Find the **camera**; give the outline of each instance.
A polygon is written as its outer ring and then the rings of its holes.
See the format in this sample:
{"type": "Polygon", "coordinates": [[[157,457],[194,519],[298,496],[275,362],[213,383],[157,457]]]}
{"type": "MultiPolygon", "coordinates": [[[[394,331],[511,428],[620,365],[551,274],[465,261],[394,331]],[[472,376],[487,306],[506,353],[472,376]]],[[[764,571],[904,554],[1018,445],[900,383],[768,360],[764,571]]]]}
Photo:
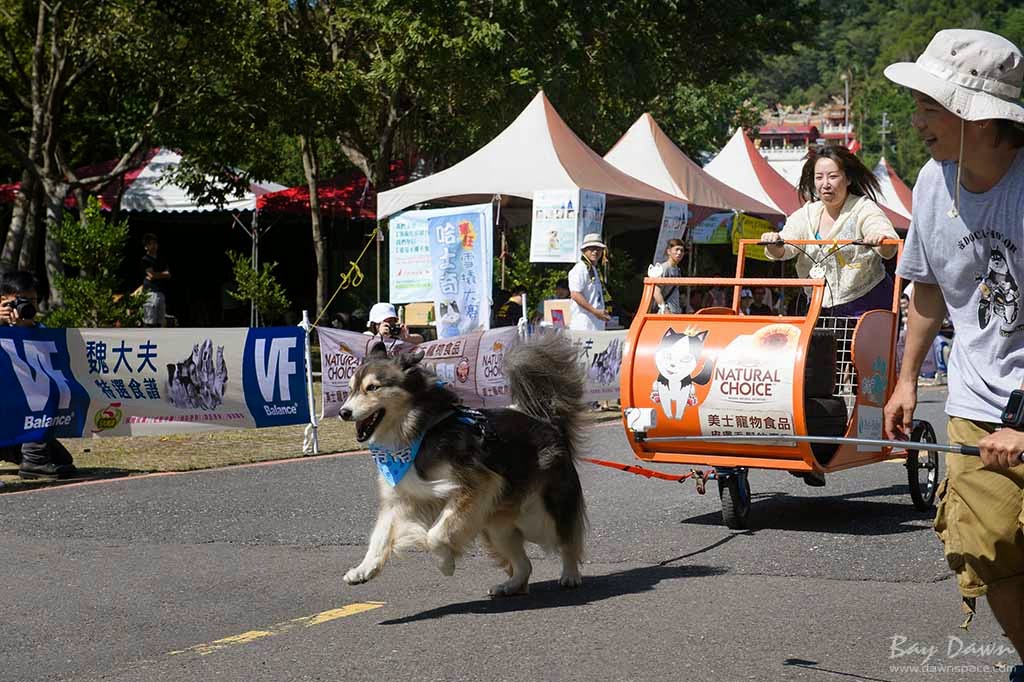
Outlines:
{"type": "Polygon", "coordinates": [[[389,326],[389,331],[388,336],[391,338],[398,339],[401,335],[401,326],[398,322],[394,324],[389,326]]]}
{"type": "Polygon", "coordinates": [[[36,307],[32,300],[20,296],[12,300],[5,302],[2,306],[16,311],[19,318],[25,320],[33,320],[37,313],[36,307]]]}

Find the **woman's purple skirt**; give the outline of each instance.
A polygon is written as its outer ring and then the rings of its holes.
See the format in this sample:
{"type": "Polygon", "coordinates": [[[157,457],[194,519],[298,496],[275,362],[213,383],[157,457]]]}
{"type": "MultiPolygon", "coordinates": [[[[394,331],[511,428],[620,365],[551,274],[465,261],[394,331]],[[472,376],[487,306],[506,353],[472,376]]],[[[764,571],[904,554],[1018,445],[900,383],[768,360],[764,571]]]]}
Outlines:
{"type": "Polygon", "coordinates": [[[830,308],[822,308],[820,316],[833,317],[854,317],[858,318],[867,311],[879,309],[891,311],[893,305],[894,281],[892,277],[888,275],[866,294],[855,300],[830,308]]]}

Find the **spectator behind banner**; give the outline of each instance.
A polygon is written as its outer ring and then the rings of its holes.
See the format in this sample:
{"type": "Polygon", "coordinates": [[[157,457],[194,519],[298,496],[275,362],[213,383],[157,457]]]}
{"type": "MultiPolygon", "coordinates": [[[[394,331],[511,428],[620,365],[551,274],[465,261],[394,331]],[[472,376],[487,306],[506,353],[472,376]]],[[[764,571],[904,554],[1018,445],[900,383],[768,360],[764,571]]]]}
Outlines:
{"type": "Polygon", "coordinates": [[[896,256],[897,246],[877,247],[883,240],[899,238],[892,224],[874,200],[881,191],[878,180],[859,158],[843,146],[825,146],[810,151],[803,167],[798,190],[809,202],[789,216],[782,232],[766,231],[761,237],[768,259],[787,260],[797,256],[796,268],[799,278],[824,278],[826,284],[821,316],[855,318],[872,309],[891,309],[894,283],[881,261],[896,256]],[[784,244],[784,240],[855,240],[872,246],[847,245],[843,246],[817,245],[796,246],[784,244]]]}
{"type": "Polygon", "coordinates": [[[770,294],[765,287],[753,287],[751,291],[752,295],[752,302],[749,308],[748,314],[753,315],[771,315],[775,313],[772,307],[765,301],[771,300],[770,294]]]}
{"type": "Polygon", "coordinates": [[[514,286],[504,297],[504,301],[495,308],[492,326],[494,328],[517,326],[520,320],[523,316],[523,297],[528,293],[526,287],[522,286],[514,286]]]}
{"type": "Polygon", "coordinates": [[[581,247],[582,257],[570,271],[567,277],[572,301],[570,327],[575,330],[592,331],[604,331],[606,322],[612,317],[606,308],[606,299],[602,268],[606,247],[598,233],[590,233],[585,236],[581,247]]]}
{"type": "Polygon", "coordinates": [[[159,243],[157,238],[153,233],[148,233],[143,236],[143,243],[145,254],[141,261],[143,276],[142,290],[146,295],[143,311],[143,322],[146,327],[163,327],[166,323],[166,297],[167,281],[172,276],[165,262],[158,257],[159,243]]]}
{"type": "MultiPolygon", "coordinates": [[[[681,263],[685,252],[685,246],[682,240],[673,238],[668,240],[665,251],[666,260],[662,263],[655,267],[660,270],[655,276],[669,278],[682,277],[681,263]]],[[[659,313],[665,313],[678,314],[682,312],[682,308],[680,304],[680,290],[677,284],[659,285],[654,287],[653,297],[659,313]]]]}
{"type": "Polygon", "coordinates": [[[388,339],[399,340],[409,343],[416,344],[422,343],[424,339],[420,334],[410,333],[407,326],[400,323],[397,312],[393,304],[385,302],[378,302],[371,307],[367,325],[368,329],[364,333],[373,336],[380,336],[382,340],[388,339]]]}
{"type": "MultiPolygon", "coordinates": [[[[55,437],[42,442],[27,442],[20,445],[0,447],[0,459],[19,464],[19,476],[24,479],[34,479],[53,480],[73,477],[77,473],[71,453],[55,437]]],[[[37,284],[33,274],[25,271],[11,271],[0,277],[0,326],[13,326],[27,328],[42,326],[35,321],[38,301],[37,284]]]]}
{"type": "Polygon", "coordinates": [[[740,295],[739,314],[744,315],[750,315],[754,299],[751,289],[743,288],[740,295]]]}

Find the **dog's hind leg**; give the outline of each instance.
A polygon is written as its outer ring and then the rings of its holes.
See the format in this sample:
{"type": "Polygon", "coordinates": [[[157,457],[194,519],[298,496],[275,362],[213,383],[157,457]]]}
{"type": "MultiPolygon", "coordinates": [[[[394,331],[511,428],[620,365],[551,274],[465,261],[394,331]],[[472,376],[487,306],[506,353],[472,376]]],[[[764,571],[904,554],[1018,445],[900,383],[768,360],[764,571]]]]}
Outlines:
{"type": "Polygon", "coordinates": [[[350,585],[365,583],[379,574],[391,552],[394,540],[394,534],[397,521],[397,510],[394,505],[383,503],[370,538],[366,555],[359,565],[351,569],[344,575],[343,580],[350,585]]]}
{"type": "Polygon", "coordinates": [[[490,588],[489,595],[493,597],[509,596],[528,593],[529,587],[529,579],[532,572],[532,565],[525,551],[523,533],[512,524],[490,525],[487,531],[491,547],[495,553],[507,562],[511,570],[509,580],[490,588]]]}

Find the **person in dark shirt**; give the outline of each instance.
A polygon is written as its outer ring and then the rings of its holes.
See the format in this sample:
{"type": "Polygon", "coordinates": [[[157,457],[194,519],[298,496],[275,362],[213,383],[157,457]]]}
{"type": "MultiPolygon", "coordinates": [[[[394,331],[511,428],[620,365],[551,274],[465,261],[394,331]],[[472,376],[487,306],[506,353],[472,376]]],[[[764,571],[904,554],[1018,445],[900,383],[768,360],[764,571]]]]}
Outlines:
{"type": "Polygon", "coordinates": [[[167,281],[171,275],[166,265],[158,256],[159,243],[156,236],[148,232],[143,238],[145,253],[142,259],[143,282],[142,289],[146,296],[143,313],[144,325],[148,327],[164,327],[166,322],[166,291],[167,281]]]}
{"type": "Polygon", "coordinates": [[[495,309],[493,328],[516,326],[523,315],[523,308],[522,306],[523,296],[526,292],[526,287],[515,287],[510,290],[508,298],[495,309]]]}
{"type": "Polygon", "coordinates": [[[753,300],[749,310],[749,314],[754,315],[771,315],[775,313],[770,306],[765,301],[766,291],[764,287],[755,287],[752,290],[753,300]]]}

